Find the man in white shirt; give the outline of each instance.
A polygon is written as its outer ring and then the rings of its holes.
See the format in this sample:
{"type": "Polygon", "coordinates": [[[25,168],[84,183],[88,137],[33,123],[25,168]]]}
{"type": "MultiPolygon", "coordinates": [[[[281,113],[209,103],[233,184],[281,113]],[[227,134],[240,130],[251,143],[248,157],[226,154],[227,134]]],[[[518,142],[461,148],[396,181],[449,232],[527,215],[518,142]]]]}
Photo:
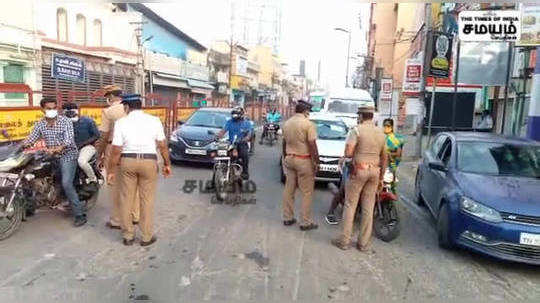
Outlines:
{"type": "Polygon", "coordinates": [[[122,103],[128,115],[120,119],[115,123],[112,144],[113,148],[107,171],[109,172],[107,179],[109,183],[119,182],[120,190],[120,218],[124,245],[133,245],[135,233],[131,213],[135,199],[135,193],[139,192],[140,202],[140,215],[139,226],[142,236],[140,246],[147,246],[153,244],[157,239],[153,232],[154,202],[158,175],[157,148],[163,158],[164,164],[162,171],[164,177],[170,176],[171,172],[170,160],[163,127],[159,118],[147,114],[142,111],[142,103],[138,94],[122,96],[122,103]],[[120,162],[119,175],[117,178],[114,169],[120,162]]]}

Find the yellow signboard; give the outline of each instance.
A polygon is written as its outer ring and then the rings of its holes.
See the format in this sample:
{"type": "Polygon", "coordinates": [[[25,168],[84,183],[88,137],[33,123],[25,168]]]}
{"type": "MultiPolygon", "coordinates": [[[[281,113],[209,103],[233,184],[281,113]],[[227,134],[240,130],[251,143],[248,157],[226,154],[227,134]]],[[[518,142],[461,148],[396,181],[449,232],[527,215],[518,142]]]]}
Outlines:
{"type": "Polygon", "coordinates": [[[167,113],[167,109],[165,108],[147,108],[142,110],[144,111],[144,112],[151,115],[158,117],[164,125],[166,123],[167,113]]]}
{"type": "Polygon", "coordinates": [[[189,118],[191,114],[197,110],[196,108],[178,108],[177,111],[177,121],[184,121],[184,122],[189,118]]]}
{"type": "Polygon", "coordinates": [[[101,120],[103,108],[97,107],[82,107],[81,106],[79,115],[82,116],[86,116],[92,118],[98,126],[101,124],[101,120]]]}
{"type": "Polygon", "coordinates": [[[0,111],[0,131],[8,134],[8,138],[3,135],[0,135],[0,142],[10,141],[23,139],[27,137],[33,128],[36,121],[40,120],[43,116],[42,110],[38,109],[17,109],[13,110],[4,110],[0,111]]]}

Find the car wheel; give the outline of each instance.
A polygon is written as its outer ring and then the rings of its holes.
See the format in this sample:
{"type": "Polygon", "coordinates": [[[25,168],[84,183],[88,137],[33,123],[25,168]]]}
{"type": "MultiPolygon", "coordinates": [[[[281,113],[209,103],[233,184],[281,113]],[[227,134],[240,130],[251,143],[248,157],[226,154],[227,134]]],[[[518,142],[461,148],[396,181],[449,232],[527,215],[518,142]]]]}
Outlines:
{"type": "Polygon", "coordinates": [[[449,219],[449,207],[448,203],[444,203],[442,206],[438,216],[437,225],[438,243],[440,247],[446,249],[450,249],[454,246],[450,238],[449,219]]]}
{"type": "Polygon", "coordinates": [[[415,199],[416,204],[420,206],[425,206],[425,202],[422,197],[420,188],[419,179],[419,169],[418,169],[416,174],[415,181],[415,189],[414,193],[415,199]]]}

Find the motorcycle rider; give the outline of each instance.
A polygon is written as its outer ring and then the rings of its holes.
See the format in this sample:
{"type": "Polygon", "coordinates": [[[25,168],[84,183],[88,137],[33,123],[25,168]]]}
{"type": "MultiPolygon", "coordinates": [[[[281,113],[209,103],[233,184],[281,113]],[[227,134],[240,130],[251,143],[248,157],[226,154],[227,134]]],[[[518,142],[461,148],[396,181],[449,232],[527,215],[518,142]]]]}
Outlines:
{"type": "Polygon", "coordinates": [[[249,157],[249,148],[248,143],[251,138],[253,130],[251,123],[244,119],[244,109],[241,107],[236,107],[232,110],[231,115],[232,119],[228,120],[223,129],[218,133],[217,138],[220,139],[228,132],[228,137],[231,144],[236,136],[237,147],[240,160],[241,158],[242,172],[242,179],[247,180],[249,179],[249,170],[248,172],[249,164],[248,165],[249,157]]]}
{"type": "Polygon", "coordinates": [[[75,142],[79,151],[78,162],[79,166],[84,172],[88,179],[89,185],[94,190],[97,186],[97,178],[93,169],[89,162],[96,153],[96,149],[94,145],[100,137],[100,134],[94,120],[86,116],[79,116],[78,111],[78,105],[74,103],[67,103],[62,106],[64,114],[66,117],[70,118],[73,124],[74,132],[75,142]]]}
{"type": "Polygon", "coordinates": [[[72,121],[68,118],[62,115],[58,115],[56,99],[46,97],[41,100],[40,105],[45,116],[41,120],[37,121],[29,136],[23,143],[24,147],[32,146],[38,139],[43,139],[47,148],[47,153],[59,155],[59,165],[61,173],[61,182],[66,196],[71,204],[72,211],[75,217],[74,224],[77,228],[87,223],[86,212],[83,205],[80,201],[73,182],[77,167],[78,152],[74,137],[74,133],[72,121]]]}
{"type": "Polygon", "coordinates": [[[268,125],[272,123],[276,125],[276,132],[279,128],[279,124],[281,120],[281,116],[276,107],[273,107],[271,111],[267,113],[266,118],[266,122],[263,127],[263,132],[260,139],[259,143],[263,145],[263,141],[267,134],[268,126],[268,125]]]}

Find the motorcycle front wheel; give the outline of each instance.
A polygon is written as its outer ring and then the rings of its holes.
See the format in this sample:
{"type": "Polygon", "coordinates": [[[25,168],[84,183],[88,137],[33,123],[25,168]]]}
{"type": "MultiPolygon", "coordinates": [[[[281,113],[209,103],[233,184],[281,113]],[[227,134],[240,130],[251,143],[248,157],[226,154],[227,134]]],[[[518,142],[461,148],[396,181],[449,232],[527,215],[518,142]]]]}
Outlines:
{"type": "Polygon", "coordinates": [[[214,181],[215,193],[216,200],[221,202],[225,200],[226,200],[227,196],[226,188],[224,182],[222,181],[224,178],[224,173],[222,168],[221,167],[217,167],[215,173],[213,183],[214,181]]]}
{"type": "Polygon", "coordinates": [[[386,242],[390,242],[399,236],[400,230],[400,223],[396,205],[392,202],[386,202],[381,205],[382,215],[379,211],[379,208],[376,204],[375,209],[373,227],[376,237],[386,242]]]}
{"type": "MultiPolygon", "coordinates": [[[[13,202],[13,211],[12,211],[4,216],[0,217],[0,241],[5,239],[9,237],[18,230],[22,222],[24,209],[24,203],[20,198],[16,196],[13,202]]],[[[9,195],[0,196],[1,205],[7,204],[10,197],[10,193],[9,195]]],[[[0,211],[5,212],[6,210],[0,206],[0,211]]]]}

